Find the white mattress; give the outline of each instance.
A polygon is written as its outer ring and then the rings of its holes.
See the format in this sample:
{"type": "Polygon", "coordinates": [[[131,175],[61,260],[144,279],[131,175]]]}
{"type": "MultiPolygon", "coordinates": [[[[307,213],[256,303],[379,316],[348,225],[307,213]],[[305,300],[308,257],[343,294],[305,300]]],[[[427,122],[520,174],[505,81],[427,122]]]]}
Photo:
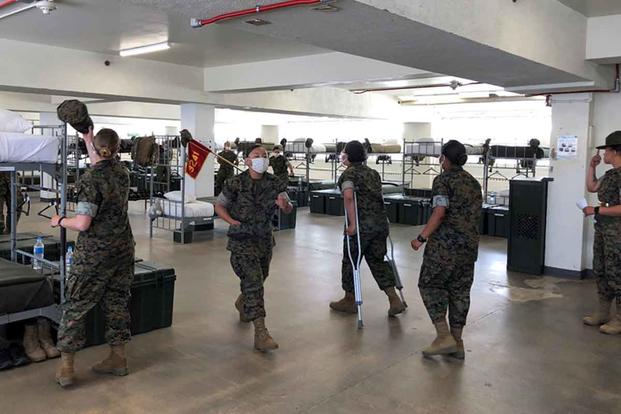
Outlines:
{"type": "Polygon", "coordinates": [[[48,163],[58,163],[58,153],[60,142],[58,138],[53,136],[34,135],[19,133],[0,132],[0,162],[11,163],[27,162],[48,163]]]}
{"type": "MultiPolygon", "coordinates": [[[[213,217],[215,213],[213,204],[201,201],[185,202],[185,217],[189,218],[194,217],[213,217]]],[[[169,217],[182,218],[182,203],[163,199],[159,200],[160,206],[165,216],[169,217]]]]}

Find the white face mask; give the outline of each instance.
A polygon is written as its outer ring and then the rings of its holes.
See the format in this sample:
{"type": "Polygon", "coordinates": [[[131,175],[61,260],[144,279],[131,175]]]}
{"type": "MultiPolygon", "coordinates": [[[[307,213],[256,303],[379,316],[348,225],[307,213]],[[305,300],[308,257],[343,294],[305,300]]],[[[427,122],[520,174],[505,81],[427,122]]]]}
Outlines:
{"type": "Polygon", "coordinates": [[[269,160],[266,158],[261,158],[263,157],[259,158],[255,158],[251,160],[251,169],[257,173],[262,174],[266,172],[269,166],[269,160]]]}

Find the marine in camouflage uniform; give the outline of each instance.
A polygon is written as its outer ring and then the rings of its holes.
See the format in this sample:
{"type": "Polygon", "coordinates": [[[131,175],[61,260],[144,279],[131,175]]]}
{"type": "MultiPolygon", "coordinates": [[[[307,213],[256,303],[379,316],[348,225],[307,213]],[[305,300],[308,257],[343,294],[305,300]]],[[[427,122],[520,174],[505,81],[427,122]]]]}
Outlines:
{"type": "Polygon", "coordinates": [[[286,192],[286,186],[273,175],[265,173],[260,180],[253,180],[248,171],[246,171],[226,181],[222,192],[218,198],[218,203],[226,207],[231,217],[241,223],[239,226],[230,226],[228,233],[229,240],[226,248],[231,252],[230,262],[235,273],[240,278],[240,287],[243,298],[243,312],[247,322],[266,317],[264,302],[264,283],[268,276],[274,243],[273,230],[273,217],[277,208],[275,201],[279,195],[286,192]]]}
{"type": "MultiPolygon", "coordinates": [[[[11,230],[11,188],[10,173],[4,173],[0,173],[0,234],[9,234],[11,230]]],[[[17,215],[17,220],[19,220],[21,213],[21,204],[23,204],[23,196],[19,190],[17,193],[17,204],[18,208],[17,215]]]]}
{"type": "MultiPolygon", "coordinates": [[[[288,186],[289,180],[288,170],[290,167],[290,162],[281,152],[277,155],[271,155],[269,162],[269,166],[272,167],[275,176],[285,184],[285,186],[288,186]]],[[[278,145],[273,149],[277,150],[282,147],[278,145]]]]}
{"type": "Polygon", "coordinates": [[[596,169],[602,160],[599,152],[591,161],[587,178],[587,187],[589,191],[597,193],[600,206],[596,207],[588,207],[584,210],[586,215],[595,215],[595,228],[593,250],[593,270],[597,285],[599,300],[599,308],[594,314],[584,317],[583,321],[586,325],[595,326],[600,326],[600,332],[608,334],[621,334],[621,243],[620,239],[621,231],[621,131],[615,131],[606,138],[606,144],[598,147],[598,150],[605,149],[604,160],[605,164],[612,164],[613,168],[607,171],[599,180],[596,175],[596,169]],[[616,311],[611,319],[611,310],[612,302],[616,299],[617,304],[616,311]]]}
{"type": "Polygon", "coordinates": [[[481,187],[477,180],[461,167],[455,166],[450,170],[444,172],[434,180],[432,191],[432,208],[439,206],[446,207],[446,215],[441,225],[431,236],[425,249],[419,282],[420,293],[432,322],[436,323],[445,319],[447,310],[449,310],[449,325],[454,328],[461,328],[465,325],[470,303],[470,291],[474,276],[474,265],[478,256],[479,233],[482,201],[481,187]]]}
{"type": "Polygon", "coordinates": [[[66,302],[63,308],[63,314],[58,333],[58,349],[64,353],[74,353],[83,347],[86,341],[85,323],[88,312],[99,304],[104,312],[106,323],[106,340],[110,346],[122,345],[130,340],[130,318],[128,306],[134,271],[134,241],[128,215],[129,171],[118,161],[113,159],[99,161],[81,177],[77,187],[78,195],[76,215],[84,215],[92,217],[90,228],[79,233],[74,254],[74,262],[66,283],[66,302]]]}
{"type": "Polygon", "coordinates": [[[426,308],[436,330],[437,336],[431,345],[422,351],[424,356],[441,355],[449,355],[458,359],[464,359],[465,355],[462,332],[466,322],[470,304],[470,291],[474,276],[474,265],[478,255],[479,231],[482,202],[481,185],[462,167],[468,160],[465,146],[457,141],[451,140],[443,146],[440,161],[444,172],[434,179],[432,190],[432,214],[427,223],[417,238],[411,242],[413,249],[418,250],[426,243],[419,281],[419,290],[426,308]],[[448,324],[446,318],[447,309],[449,314],[448,324]]]}
{"type": "MultiPolygon", "coordinates": [[[[395,289],[395,276],[390,265],[385,259],[387,251],[386,243],[389,232],[389,225],[385,211],[382,190],[382,184],[380,174],[363,163],[366,158],[366,151],[359,141],[350,141],[343,151],[347,158],[345,162],[348,167],[339,178],[338,185],[346,201],[348,196],[347,192],[352,191],[355,198],[358,217],[358,226],[356,230],[360,237],[360,252],[365,259],[379,288],[387,294],[390,306],[388,313],[392,317],[404,311],[405,306],[397,295],[395,289]]],[[[346,234],[343,239],[343,253],[341,271],[342,288],[345,292],[345,296],[342,300],[330,303],[330,307],[334,310],[347,313],[356,313],[354,290],[353,268],[349,253],[354,262],[358,262],[358,243],[357,236],[346,234]]],[[[355,217],[348,216],[348,224],[355,223],[355,217]]]]}
{"type": "Polygon", "coordinates": [[[222,191],[225,181],[230,178],[234,176],[234,167],[224,161],[219,157],[223,158],[234,164],[238,163],[237,162],[237,154],[228,148],[226,146],[225,149],[219,153],[217,160],[219,167],[216,177],[215,188],[215,196],[219,195],[222,191]]]}

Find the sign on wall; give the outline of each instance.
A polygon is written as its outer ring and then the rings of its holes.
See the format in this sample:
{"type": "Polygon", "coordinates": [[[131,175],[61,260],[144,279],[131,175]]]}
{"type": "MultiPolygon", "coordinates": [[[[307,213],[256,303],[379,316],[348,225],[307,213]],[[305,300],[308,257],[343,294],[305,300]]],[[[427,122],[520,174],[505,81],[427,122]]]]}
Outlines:
{"type": "Polygon", "coordinates": [[[576,159],[578,155],[577,150],[578,141],[577,136],[566,135],[558,137],[557,148],[557,159],[576,159]]]}

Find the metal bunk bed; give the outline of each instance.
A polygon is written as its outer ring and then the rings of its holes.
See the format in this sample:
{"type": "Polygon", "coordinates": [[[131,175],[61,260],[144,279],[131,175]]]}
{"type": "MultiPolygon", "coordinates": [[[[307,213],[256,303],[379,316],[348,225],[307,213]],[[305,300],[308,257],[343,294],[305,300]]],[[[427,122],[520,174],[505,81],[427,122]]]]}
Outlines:
{"type": "Polygon", "coordinates": [[[173,240],[182,244],[193,242],[193,232],[199,231],[212,230],[214,226],[214,219],[213,204],[188,198],[186,191],[186,176],[185,172],[186,156],[186,149],[183,145],[179,145],[179,136],[155,136],[159,151],[158,161],[155,166],[149,167],[150,185],[149,211],[150,223],[150,238],[153,238],[154,228],[173,232],[173,240]],[[171,197],[171,192],[176,192],[176,197],[171,197]]]}
{"type": "MultiPolygon", "coordinates": [[[[0,172],[9,172],[11,179],[11,206],[10,210],[11,220],[11,234],[10,238],[11,254],[11,261],[2,261],[3,275],[7,274],[15,280],[26,281],[37,281],[37,273],[30,267],[23,264],[27,259],[36,260],[41,263],[41,270],[39,280],[43,281],[42,285],[49,289],[49,303],[44,306],[28,309],[16,309],[0,315],[0,325],[42,316],[52,320],[58,323],[62,314],[60,306],[64,301],[64,289],[66,273],[65,266],[65,254],[67,246],[66,229],[60,227],[60,261],[56,262],[44,259],[36,259],[34,254],[21,250],[17,248],[17,193],[19,185],[18,178],[18,173],[37,171],[48,174],[54,178],[57,188],[45,188],[40,185],[28,185],[29,189],[37,191],[46,191],[58,194],[59,204],[58,214],[65,215],[67,210],[68,171],[69,161],[67,131],[66,124],[58,126],[37,126],[32,129],[41,131],[48,130],[54,131],[53,135],[60,140],[58,159],[57,163],[33,162],[8,162],[0,163],[0,172]],[[59,281],[60,304],[54,301],[54,281],[59,281]]],[[[16,286],[3,284],[2,288],[16,286]]]]}

